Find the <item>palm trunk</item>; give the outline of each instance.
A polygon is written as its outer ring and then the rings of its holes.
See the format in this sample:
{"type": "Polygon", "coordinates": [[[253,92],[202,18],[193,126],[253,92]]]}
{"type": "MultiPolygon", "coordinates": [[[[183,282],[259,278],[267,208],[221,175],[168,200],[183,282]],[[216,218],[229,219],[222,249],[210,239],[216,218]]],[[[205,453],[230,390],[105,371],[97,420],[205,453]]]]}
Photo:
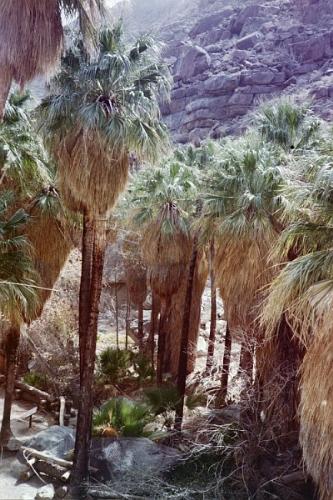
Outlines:
{"type": "Polygon", "coordinates": [[[224,405],[226,401],[227,397],[228,389],[228,383],[230,367],[231,349],[232,345],[232,341],[231,337],[230,330],[227,323],[225,336],[224,351],[222,365],[221,388],[218,397],[219,404],[224,405]]]}
{"type": "Polygon", "coordinates": [[[98,227],[96,221],[92,224],[93,238],[93,262],[91,276],[89,304],[89,325],[83,353],[84,363],[81,382],[81,389],[79,409],[77,424],[75,448],[75,456],[72,475],[73,484],[84,494],[82,485],[88,480],[89,474],[89,456],[91,441],[91,433],[93,402],[93,389],[96,348],[98,321],[100,296],[101,297],[103,272],[106,243],[106,235],[105,226],[98,227]]]}
{"type": "Polygon", "coordinates": [[[156,297],[154,293],[152,295],[152,300],[151,319],[149,336],[148,343],[149,348],[152,367],[154,370],[155,358],[155,336],[156,328],[158,317],[158,311],[156,297]]]}
{"type": "Polygon", "coordinates": [[[168,318],[168,314],[170,309],[169,305],[162,304],[159,322],[158,339],[157,367],[157,385],[161,385],[163,381],[164,368],[165,356],[166,334],[166,327],[168,318]]]}
{"type": "Polygon", "coordinates": [[[115,273],[115,302],[116,322],[116,346],[119,351],[119,307],[118,292],[117,273],[115,273]]]}
{"type": "Polygon", "coordinates": [[[143,302],[140,301],[138,308],[138,335],[140,351],[142,349],[143,345],[144,332],[143,328],[144,324],[143,315],[143,302]]]}
{"type": "Polygon", "coordinates": [[[210,267],[211,301],[211,307],[210,330],[210,334],[209,339],[207,359],[206,366],[206,373],[208,374],[211,370],[213,365],[214,359],[215,346],[216,334],[217,305],[216,298],[217,300],[216,287],[216,280],[214,264],[215,254],[214,242],[212,242],[210,249],[210,267]]]}
{"type": "Polygon", "coordinates": [[[130,319],[131,307],[129,295],[128,290],[127,292],[127,298],[126,317],[126,329],[125,346],[125,350],[129,349],[128,348],[128,341],[130,326],[130,319]]]}
{"type": "Polygon", "coordinates": [[[79,305],[79,340],[80,362],[80,379],[82,380],[84,365],[85,344],[89,325],[90,301],[91,273],[92,273],[93,243],[94,233],[91,222],[86,211],[85,210],[83,217],[82,255],[81,278],[80,286],[79,305]]]}
{"type": "Polygon", "coordinates": [[[276,439],[281,447],[286,446],[290,446],[298,442],[299,426],[298,410],[299,398],[299,371],[305,352],[304,348],[295,336],[284,315],[278,327],[275,335],[270,344],[264,344],[258,352],[257,358],[258,362],[256,379],[258,395],[257,401],[258,409],[258,413],[262,411],[265,416],[265,427],[268,431],[274,427],[276,439]]]}
{"type": "Polygon", "coordinates": [[[7,333],[6,340],[5,355],[6,353],[6,377],[5,394],[3,414],[0,439],[1,446],[7,445],[9,440],[12,435],[10,423],[11,415],[12,403],[15,387],[17,367],[17,356],[20,339],[20,325],[12,325],[7,333]]]}
{"type": "Polygon", "coordinates": [[[193,241],[193,249],[189,268],[184,310],[181,337],[181,348],[179,358],[177,385],[179,396],[179,402],[176,407],[175,426],[176,430],[181,431],[183,419],[184,404],[186,388],[188,357],[188,349],[190,328],[191,308],[196,267],[198,256],[198,236],[196,235],[193,241]]]}
{"type": "Polygon", "coordinates": [[[243,340],[242,342],[240,355],[239,368],[238,373],[245,378],[246,387],[251,384],[253,380],[254,356],[254,349],[251,342],[247,341],[248,340],[243,340]]]}

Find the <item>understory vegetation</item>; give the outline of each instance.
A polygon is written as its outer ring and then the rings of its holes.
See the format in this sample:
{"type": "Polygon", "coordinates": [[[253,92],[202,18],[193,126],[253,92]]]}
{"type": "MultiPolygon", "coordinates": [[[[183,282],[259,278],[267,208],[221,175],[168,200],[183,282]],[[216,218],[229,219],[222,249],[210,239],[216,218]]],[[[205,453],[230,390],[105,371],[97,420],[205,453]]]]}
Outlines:
{"type": "Polygon", "coordinates": [[[24,382],[41,390],[75,398],[78,412],[72,483],[75,489],[89,484],[89,456],[91,439],[145,437],[178,453],[172,465],[160,473],[129,471],[120,479],[101,485],[90,482],[90,494],[105,498],[286,499],[315,498],[316,487],[322,500],[332,499],[333,449],[333,373],[332,354],[333,254],[332,249],[333,169],[332,128],[318,119],[307,106],[286,98],[264,103],[253,116],[251,126],[239,136],[205,141],[200,145],[173,146],[159,112],[159,102],[168,97],[171,81],[158,44],[149,36],[128,45],[120,24],[100,32],[95,53],[91,55],[80,40],[63,58],[61,70],[50,85],[50,94],[35,111],[27,111],[28,95],[12,94],[7,102],[0,128],[0,302],[6,381],[1,443],[6,446],[11,437],[10,418],[21,329],[39,318],[72,249],[82,250],[80,288],[77,292],[78,325],[67,321],[64,333],[60,328],[43,332],[47,344],[58,351],[45,361],[34,344],[28,344],[38,367],[26,371],[24,382]],[[117,296],[116,340],[101,349],[98,318],[106,249],[120,245],[126,298],[122,318],[126,329],[119,329],[119,297],[117,296]],[[201,329],[201,305],[206,288],[210,289],[210,318],[205,367],[198,364],[197,347],[201,329]],[[217,310],[217,296],[223,300],[223,310],[217,310]]]}

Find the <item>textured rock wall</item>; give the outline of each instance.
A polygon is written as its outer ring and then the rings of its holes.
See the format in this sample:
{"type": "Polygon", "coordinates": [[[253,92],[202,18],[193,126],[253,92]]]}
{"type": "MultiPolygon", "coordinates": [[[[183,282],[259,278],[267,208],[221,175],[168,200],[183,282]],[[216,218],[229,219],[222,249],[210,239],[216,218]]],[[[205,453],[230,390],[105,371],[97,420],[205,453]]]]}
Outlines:
{"type": "Polygon", "coordinates": [[[312,99],[314,108],[326,118],[331,119],[331,111],[327,101],[333,97],[333,0],[282,0],[244,4],[240,2],[229,5],[223,0],[202,0],[192,11],[160,30],[161,37],[166,42],[165,55],[172,69],[174,80],[171,103],[163,106],[164,118],[177,142],[197,141],[208,136],[216,138],[226,134],[237,132],[244,122],[243,118],[261,101],[285,93],[312,99]]]}

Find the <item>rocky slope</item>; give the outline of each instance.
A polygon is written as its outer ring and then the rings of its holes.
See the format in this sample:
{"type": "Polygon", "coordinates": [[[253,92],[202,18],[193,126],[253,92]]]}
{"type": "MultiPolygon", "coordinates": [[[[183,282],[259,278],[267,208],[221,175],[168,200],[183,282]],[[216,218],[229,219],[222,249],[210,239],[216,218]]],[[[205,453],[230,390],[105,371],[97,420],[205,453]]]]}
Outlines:
{"type": "Polygon", "coordinates": [[[116,5],[113,16],[121,15],[131,31],[154,31],[165,43],[165,56],[171,67],[174,79],[171,102],[163,107],[163,114],[175,140],[180,142],[197,141],[208,136],[215,137],[237,132],[244,122],[244,118],[261,101],[283,93],[292,94],[312,101],[314,109],[327,119],[331,119],[333,91],[333,0],[276,0],[251,2],[224,0],[181,0],[177,2],[173,0],[134,0],[116,5]]]}

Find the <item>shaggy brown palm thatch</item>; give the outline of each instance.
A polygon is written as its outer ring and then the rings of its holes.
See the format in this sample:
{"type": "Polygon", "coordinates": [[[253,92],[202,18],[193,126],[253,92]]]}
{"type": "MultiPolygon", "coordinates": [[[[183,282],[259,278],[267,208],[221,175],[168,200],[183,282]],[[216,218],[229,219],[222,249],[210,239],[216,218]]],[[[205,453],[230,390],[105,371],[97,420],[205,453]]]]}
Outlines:
{"type": "Polygon", "coordinates": [[[333,342],[332,329],[318,333],[304,358],[301,374],[301,391],[300,414],[301,426],[300,439],[303,449],[303,456],[307,469],[319,487],[321,500],[331,500],[333,496],[333,380],[333,342]]]}
{"type": "Polygon", "coordinates": [[[89,214],[98,216],[108,214],[116,202],[120,194],[125,188],[128,176],[128,155],[125,153],[119,157],[118,153],[101,134],[96,131],[88,130],[79,127],[59,141],[53,149],[58,165],[59,187],[65,200],[68,200],[71,208],[75,207],[78,210],[86,209],[89,214]]]}
{"type": "Polygon", "coordinates": [[[56,63],[59,58],[62,47],[63,35],[59,0],[0,0],[0,64],[1,68],[0,85],[0,106],[0,113],[1,117],[12,81],[15,81],[22,86],[39,74],[48,72],[56,63]]]}
{"type": "Polygon", "coordinates": [[[254,329],[254,321],[258,315],[258,311],[257,307],[260,300],[260,293],[264,286],[268,284],[272,276],[272,272],[271,263],[268,262],[269,254],[274,236],[271,233],[267,238],[263,239],[259,242],[251,239],[231,239],[224,238],[220,241],[217,240],[217,247],[215,263],[217,277],[217,281],[224,304],[226,316],[231,333],[234,337],[240,335],[240,340],[242,337],[242,333],[254,329]]]}
{"type": "Polygon", "coordinates": [[[42,313],[43,307],[46,301],[50,296],[54,285],[68,257],[70,251],[73,247],[73,243],[65,225],[55,218],[41,214],[34,215],[34,211],[31,212],[32,219],[25,230],[33,248],[33,254],[35,265],[40,277],[41,288],[39,293],[40,297],[40,307],[37,313],[37,317],[42,313]]]}

